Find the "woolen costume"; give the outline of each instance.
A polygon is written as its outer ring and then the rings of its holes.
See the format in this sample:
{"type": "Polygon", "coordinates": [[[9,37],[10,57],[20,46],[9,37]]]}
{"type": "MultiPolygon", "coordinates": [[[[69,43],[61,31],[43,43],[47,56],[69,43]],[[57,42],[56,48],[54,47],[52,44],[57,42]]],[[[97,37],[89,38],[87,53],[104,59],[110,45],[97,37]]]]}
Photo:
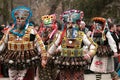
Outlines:
{"type": "MultiPolygon", "coordinates": [[[[46,15],[42,16],[42,22],[40,28],[38,32],[44,43],[46,50],[46,52],[49,48],[51,44],[52,45],[51,43],[55,40],[56,40],[57,36],[60,32],[58,31],[58,27],[56,21],[56,15],[54,14],[50,14],[52,15],[46,15]]],[[[53,60],[54,62],[54,56],[56,55],[51,55],[48,59],[46,67],[44,68],[41,66],[39,66],[39,80],[55,80],[57,75],[57,68],[54,63],[53,60]]],[[[48,55],[50,55],[49,52],[48,55]]]]}
{"type": "MultiPolygon", "coordinates": [[[[96,43],[98,44],[98,48],[96,54],[93,59],[90,69],[91,70],[99,74],[97,75],[96,76],[96,80],[100,80],[101,78],[101,74],[99,73],[113,73],[114,69],[114,58],[112,57],[114,54],[114,52],[117,52],[117,48],[114,40],[110,33],[107,23],[107,20],[105,18],[99,17],[95,17],[92,19],[94,23],[93,27],[94,27],[92,34],[92,36],[91,36],[96,43]]],[[[116,75],[112,76],[115,77],[115,76],[116,75]]]]}
{"type": "Polygon", "coordinates": [[[30,9],[26,7],[22,6],[20,6],[16,8],[12,11],[12,17],[14,21],[14,25],[9,28],[5,35],[2,37],[4,38],[0,43],[0,51],[2,51],[1,55],[2,59],[1,60],[5,63],[6,63],[9,68],[9,74],[10,80],[23,80],[24,76],[26,75],[27,71],[29,68],[37,66],[40,62],[40,55],[42,56],[41,59],[44,60],[46,59],[46,51],[43,43],[41,38],[40,37],[34,29],[33,27],[29,27],[29,20],[32,15],[32,13],[30,9]]]}
{"type": "Polygon", "coordinates": [[[53,43],[49,49],[48,52],[49,53],[51,54],[55,52],[55,51],[58,47],[59,46],[61,45],[61,52],[59,56],[55,57],[55,63],[58,67],[60,71],[58,76],[59,76],[58,80],[84,80],[84,70],[85,66],[89,63],[89,59],[95,54],[97,47],[97,45],[90,39],[83,33],[85,32],[79,31],[79,28],[80,22],[83,17],[83,12],[78,10],[68,10],[70,11],[65,11],[61,16],[61,20],[63,21],[64,29],[61,33],[61,34],[58,35],[58,37],[53,43]],[[89,51],[86,53],[83,52],[82,47],[84,45],[89,46],[89,51]]]}

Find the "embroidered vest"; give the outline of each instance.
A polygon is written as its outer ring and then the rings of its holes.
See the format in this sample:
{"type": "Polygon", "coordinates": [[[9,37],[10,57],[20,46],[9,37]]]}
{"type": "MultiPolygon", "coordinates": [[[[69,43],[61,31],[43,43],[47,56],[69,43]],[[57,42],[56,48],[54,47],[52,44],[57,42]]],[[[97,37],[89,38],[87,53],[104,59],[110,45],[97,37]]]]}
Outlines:
{"type": "Polygon", "coordinates": [[[22,51],[27,50],[34,49],[34,45],[33,41],[30,41],[30,34],[31,28],[28,28],[26,31],[24,36],[20,38],[22,39],[18,40],[17,41],[17,36],[15,36],[15,35],[10,33],[9,35],[8,42],[8,49],[11,50],[15,50],[20,51],[24,50],[22,51]]]}
{"type": "Polygon", "coordinates": [[[78,31],[78,37],[74,39],[68,39],[65,35],[64,37],[61,44],[62,48],[62,51],[61,56],[75,57],[82,56],[83,55],[82,48],[82,42],[84,33],[80,31],[79,33],[78,31]]]}

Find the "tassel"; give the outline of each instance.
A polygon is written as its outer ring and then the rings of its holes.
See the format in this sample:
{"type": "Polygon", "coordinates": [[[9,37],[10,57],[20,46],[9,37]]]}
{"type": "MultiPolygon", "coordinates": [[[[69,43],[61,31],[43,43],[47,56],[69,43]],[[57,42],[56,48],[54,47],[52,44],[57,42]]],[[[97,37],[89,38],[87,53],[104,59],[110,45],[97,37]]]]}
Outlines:
{"type": "Polygon", "coordinates": [[[14,53],[13,60],[17,60],[16,56],[18,55],[16,50],[14,53]]]}
{"type": "Polygon", "coordinates": [[[75,63],[74,58],[71,58],[71,65],[75,65],[75,63]]]}
{"type": "Polygon", "coordinates": [[[66,65],[70,65],[69,61],[70,59],[68,56],[66,60],[66,65]]]}
{"type": "Polygon", "coordinates": [[[11,60],[14,53],[13,51],[9,54],[8,59],[11,60]]]}
{"type": "Polygon", "coordinates": [[[25,55],[26,59],[25,57],[26,60],[29,59],[29,52],[28,54],[26,50],[25,53],[25,55]]]}
{"type": "Polygon", "coordinates": [[[29,61],[31,56],[29,52],[30,51],[26,51],[26,53],[28,58],[26,59],[29,59],[29,61]]]}
{"type": "Polygon", "coordinates": [[[6,51],[5,56],[5,60],[8,59],[11,52],[12,51],[6,51]]]}
{"type": "Polygon", "coordinates": [[[64,61],[65,57],[61,56],[58,60],[58,63],[61,64],[62,64],[62,61],[64,61]]]}
{"type": "Polygon", "coordinates": [[[24,55],[24,51],[20,52],[23,53],[21,55],[21,59],[24,60],[25,56],[24,55]]]}
{"type": "Polygon", "coordinates": [[[64,62],[63,60],[62,65],[65,65],[65,61],[64,62]]]}
{"type": "Polygon", "coordinates": [[[17,59],[21,60],[20,59],[21,53],[19,50],[17,53],[18,54],[16,58],[17,59]]]}
{"type": "Polygon", "coordinates": [[[75,57],[74,62],[75,60],[75,65],[78,65],[77,59],[75,57]]]}

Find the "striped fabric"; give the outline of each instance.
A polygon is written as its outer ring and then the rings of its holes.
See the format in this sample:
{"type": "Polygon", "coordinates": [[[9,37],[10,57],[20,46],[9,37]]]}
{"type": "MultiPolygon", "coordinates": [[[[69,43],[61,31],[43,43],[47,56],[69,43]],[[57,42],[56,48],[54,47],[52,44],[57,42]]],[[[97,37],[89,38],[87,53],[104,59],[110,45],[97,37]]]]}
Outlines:
{"type": "Polygon", "coordinates": [[[101,74],[96,74],[96,80],[101,80],[101,74]]]}

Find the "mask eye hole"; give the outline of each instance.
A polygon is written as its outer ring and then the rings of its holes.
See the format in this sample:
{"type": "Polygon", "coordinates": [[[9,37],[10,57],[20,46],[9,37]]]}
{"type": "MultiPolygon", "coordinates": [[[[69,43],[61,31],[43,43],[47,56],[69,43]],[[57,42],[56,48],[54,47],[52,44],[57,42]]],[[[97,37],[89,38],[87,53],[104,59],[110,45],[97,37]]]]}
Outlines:
{"type": "Polygon", "coordinates": [[[48,17],[46,16],[42,16],[42,20],[46,19],[48,17]]]}
{"type": "Polygon", "coordinates": [[[72,22],[72,24],[75,24],[75,22],[72,22]]]}
{"type": "Polygon", "coordinates": [[[46,19],[46,16],[43,18],[46,19]]]}
{"type": "Polygon", "coordinates": [[[19,19],[19,17],[15,18],[18,19],[19,19]]]}
{"type": "Polygon", "coordinates": [[[52,16],[49,17],[52,19],[54,19],[54,17],[52,16]]]}
{"type": "Polygon", "coordinates": [[[21,17],[21,20],[24,20],[24,17],[21,17]]]}

